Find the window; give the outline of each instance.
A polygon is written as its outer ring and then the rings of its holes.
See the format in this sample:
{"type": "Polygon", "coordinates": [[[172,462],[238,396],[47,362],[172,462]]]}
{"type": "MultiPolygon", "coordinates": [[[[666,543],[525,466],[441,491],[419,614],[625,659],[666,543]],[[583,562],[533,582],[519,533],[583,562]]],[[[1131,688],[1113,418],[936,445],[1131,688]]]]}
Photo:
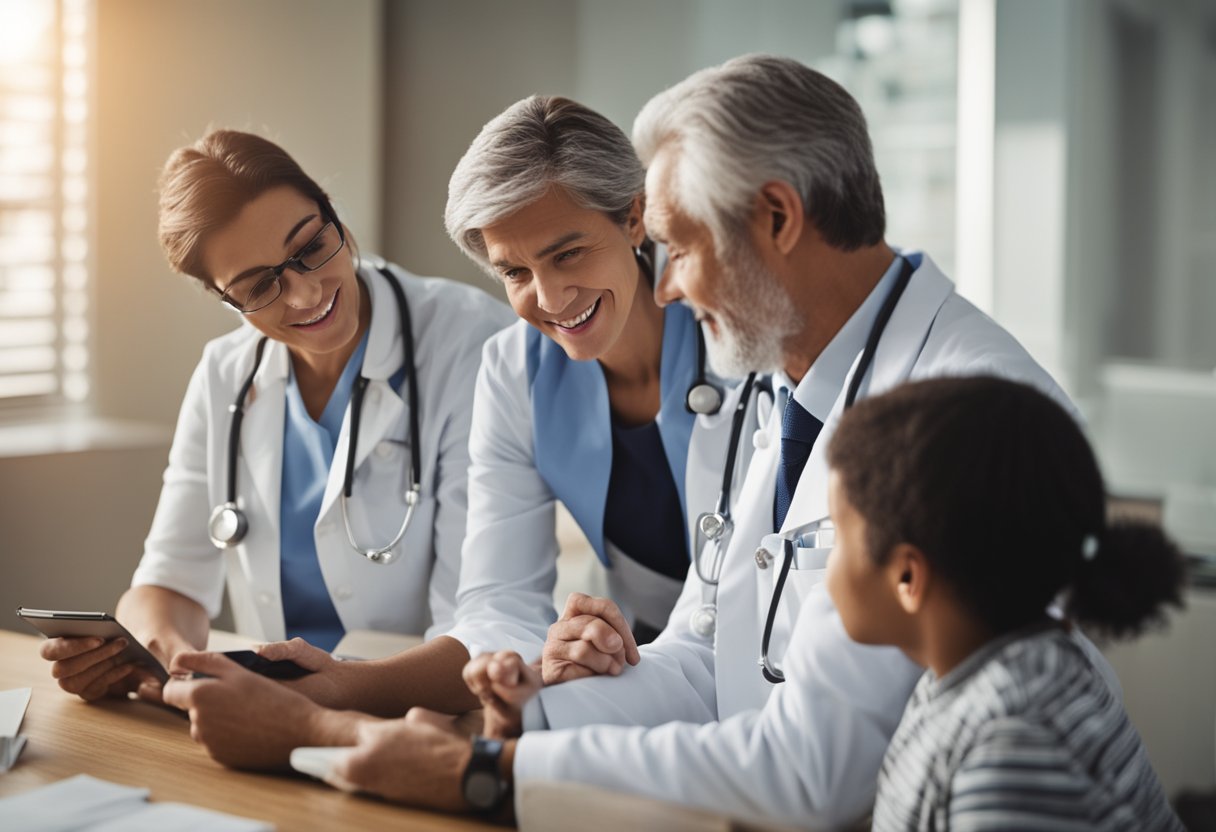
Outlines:
{"type": "Polygon", "coordinates": [[[0,406],[65,404],[85,401],[88,396],[89,180],[88,135],[89,113],[89,0],[5,0],[0,5],[0,406]]]}
{"type": "Polygon", "coordinates": [[[813,64],[840,82],[856,98],[866,118],[887,211],[886,240],[898,245],[926,251],[947,275],[955,275],[955,229],[958,151],[958,59],[959,3],[955,0],[920,0],[916,2],[887,2],[883,0],[849,0],[842,4],[842,19],[837,29],[835,55],[813,64]]]}

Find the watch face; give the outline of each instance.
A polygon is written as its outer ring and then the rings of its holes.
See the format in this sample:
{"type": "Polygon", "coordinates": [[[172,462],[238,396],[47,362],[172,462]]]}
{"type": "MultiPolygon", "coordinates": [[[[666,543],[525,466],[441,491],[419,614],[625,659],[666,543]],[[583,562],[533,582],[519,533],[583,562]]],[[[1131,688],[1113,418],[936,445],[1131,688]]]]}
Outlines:
{"type": "Polygon", "coordinates": [[[468,774],[464,784],[464,796],[474,808],[483,810],[495,807],[500,797],[500,788],[497,774],[487,771],[473,771],[468,774]]]}

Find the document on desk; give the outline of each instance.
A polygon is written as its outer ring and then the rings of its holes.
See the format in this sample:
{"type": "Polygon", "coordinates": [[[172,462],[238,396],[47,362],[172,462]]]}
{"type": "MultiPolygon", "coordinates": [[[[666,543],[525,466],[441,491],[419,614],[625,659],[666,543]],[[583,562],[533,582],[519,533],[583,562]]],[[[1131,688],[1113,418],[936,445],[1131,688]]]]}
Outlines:
{"type": "Polygon", "coordinates": [[[234,816],[177,803],[148,803],[149,790],[119,785],[83,774],[0,800],[0,814],[7,828],[38,832],[163,832],[167,829],[188,832],[273,832],[273,825],[261,821],[234,816]]]}
{"type": "Polygon", "coordinates": [[[19,688],[10,690],[0,691],[0,773],[7,771],[14,765],[26,743],[26,738],[18,733],[31,697],[31,688],[19,688]]]}

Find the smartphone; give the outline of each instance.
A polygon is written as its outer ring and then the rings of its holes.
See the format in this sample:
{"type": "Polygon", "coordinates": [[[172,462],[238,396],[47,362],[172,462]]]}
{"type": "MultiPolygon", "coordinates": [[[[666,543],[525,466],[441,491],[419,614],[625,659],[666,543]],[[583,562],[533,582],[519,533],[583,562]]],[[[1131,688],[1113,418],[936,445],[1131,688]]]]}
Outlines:
{"type": "Polygon", "coordinates": [[[121,637],[127,639],[127,647],[118,655],[124,660],[141,666],[149,671],[163,684],[170,678],[168,672],[155,657],[110,614],[102,612],[48,610],[19,607],[16,611],[17,616],[49,638],[60,637],[98,637],[108,640],[121,637]]]}
{"type": "Polygon", "coordinates": [[[297,679],[315,672],[305,668],[290,660],[273,660],[267,659],[251,650],[224,651],[223,655],[249,670],[272,679],[281,680],[290,680],[297,679]]]}

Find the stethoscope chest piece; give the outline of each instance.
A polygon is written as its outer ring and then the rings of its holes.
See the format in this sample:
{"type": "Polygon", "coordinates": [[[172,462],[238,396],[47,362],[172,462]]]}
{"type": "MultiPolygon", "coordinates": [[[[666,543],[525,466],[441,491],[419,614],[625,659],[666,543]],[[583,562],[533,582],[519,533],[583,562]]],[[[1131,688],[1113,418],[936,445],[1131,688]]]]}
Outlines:
{"type": "Polygon", "coordinates": [[[722,394],[717,388],[705,381],[698,381],[687,391],[686,402],[687,409],[695,414],[710,415],[717,413],[722,405],[722,394]]]}
{"type": "Polygon", "coordinates": [[[708,541],[717,541],[723,534],[727,527],[729,520],[717,511],[705,513],[698,518],[698,526],[701,533],[708,541]]]}
{"type": "Polygon", "coordinates": [[[248,522],[245,515],[234,502],[225,502],[214,509],[209,520],[208,529],[211,541],[217,548],[224,549],[235,547],[244,539],[248,529],[248,522]]]}

